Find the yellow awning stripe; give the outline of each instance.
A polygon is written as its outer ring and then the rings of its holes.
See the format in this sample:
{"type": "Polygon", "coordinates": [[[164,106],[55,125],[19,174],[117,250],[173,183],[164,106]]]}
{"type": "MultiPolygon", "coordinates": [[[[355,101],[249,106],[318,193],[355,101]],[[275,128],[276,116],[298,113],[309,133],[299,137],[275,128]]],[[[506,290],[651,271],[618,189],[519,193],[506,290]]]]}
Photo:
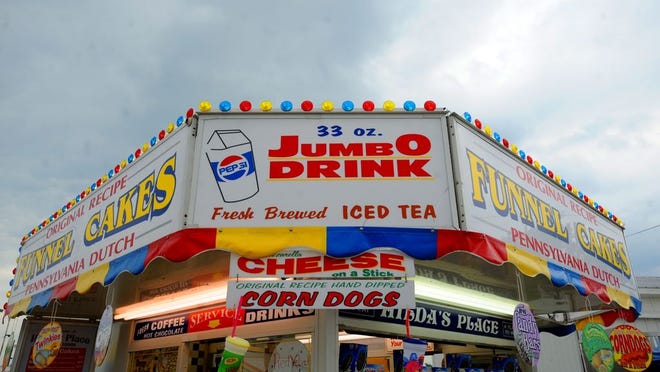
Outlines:
{"type": "Polygon", "coordinates": [[[547,262],[541,258],[514,246],[510,244],[506,244],[507,254],[508,261],[512,263],[526,276],[533,277],[539,274],[544,274],[547,278],[551,278],[550,272],[547,265],[547,262]]]}
{"type": "Polygon", "coordinates": [[[108,262],[89,271],[80,274],[76,283],[76,291],[82,294],[86,293],[92,286],[96,283],[104,284],[105,277],[108,272],[110,264],[108,262]]]}
{"type": "Polygon", "coordinates": [[[217,230],[216,239],[216,248],[228,250],[248,258],[257,258],[270,256],[285,248],[298,247],[304,247],[313,249],[325,254],[326,252],[326,227],[298,227],[292,228],[276,227],[266,228],[260,227],[258,228],[223,228],[217,230]]]}

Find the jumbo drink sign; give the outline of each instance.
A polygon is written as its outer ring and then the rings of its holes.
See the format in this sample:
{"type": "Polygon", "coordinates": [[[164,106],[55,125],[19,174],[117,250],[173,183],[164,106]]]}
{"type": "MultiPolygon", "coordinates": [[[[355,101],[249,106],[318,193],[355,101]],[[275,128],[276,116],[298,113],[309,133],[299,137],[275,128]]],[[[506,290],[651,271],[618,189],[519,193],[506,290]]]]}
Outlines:
{"type": "MultiPolygon", "coordinates": [[[[510,249],[514,247],[526,254],[542,258],[542,262],[547,262],[547,267],[534,267],[540,273],[557,268],[575,273],[577,277],[587,278],[603,286],[638,298],[622,229],[597,213],[520,160],[493,143],[488,142],[461,123],[453,119],[456,135],[456,153],[459,168],[462,200],[467,230],[483,232],[501,241],[510,249]]],[[[509,260],[516,260],[515,254],[509,256],[509,260]]]]}
{"type": "Polygon", "coordinates": [[[448,145],[444,121],[440,115],[417,116],[413,114],[362,115],[302,114],[255,115],[203,114],[199,118],[197,165],[194,186],[192,224],[203,227],[343,226],[384,226],[432,228],[455,227],[455,213],[451,199],[450,165],[446,156],[448,145]]]}
{"type": "Polygon", "coordinates": [[[102,266],[108,267],[111,262],[183,227],[184,192],[190,158],[188,148],[192,146],[190,132],[183,128],[167,137],[156,147],[141,155],[140,161],[128,164],[127,168],[112,176],[94,191],[88,190],[89,195],[71,207],[66,213],[52,222],[27,241],[21,250],[9,304],[13,304],[20,298],[29,298],[70,280],[89,274],[86,278],[86,288],[76,285],[74,289],[84,293],[95,282],[104,283],[104,276],[109,270],[91,271],[102,266]]]}
{"type": "Polygon", "coordinates": [[[323,255],[311,250],[286,249],[270,257],[251,259],[232,253],[229,277],[238,279],[229,281],[228,286],[227,307],[241,306],[245,308],[348,309],[406,308],[415,306],[413,281],[406,278],[415,276],[414,262],[411,258],[395,250],[371,250],[352,257],[342,258],[335,258],[323,255]]]}

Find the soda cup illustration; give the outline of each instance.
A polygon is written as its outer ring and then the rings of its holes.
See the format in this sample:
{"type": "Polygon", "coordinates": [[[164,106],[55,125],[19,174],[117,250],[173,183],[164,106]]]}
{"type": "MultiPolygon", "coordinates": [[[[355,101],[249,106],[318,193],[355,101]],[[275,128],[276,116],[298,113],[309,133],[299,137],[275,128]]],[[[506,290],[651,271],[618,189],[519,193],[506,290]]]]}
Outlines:
{"type": "Polygon", "coordinates": [[[206,155],[224,202],[230,203],[242,201],[250,198],[258,193],[259,188],[253,152],[251,140],[240,130],[235,129],[214,131],[207,142],[208,148],[206,155]]]}

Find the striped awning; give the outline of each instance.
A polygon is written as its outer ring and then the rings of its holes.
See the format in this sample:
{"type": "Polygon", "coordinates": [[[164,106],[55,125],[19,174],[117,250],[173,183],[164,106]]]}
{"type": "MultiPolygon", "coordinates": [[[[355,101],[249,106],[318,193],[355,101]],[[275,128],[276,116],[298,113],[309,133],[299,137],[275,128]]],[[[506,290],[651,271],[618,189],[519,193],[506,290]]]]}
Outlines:
{"type": "Polygon", "coordinates": [[[569,269],[559,266],[485,234],[467,231],[435,229],[372,227],[298,227],[292,228],[274,227],[246,228],[191,228],[180,230],[75,277],[52,288],[20,300],[9,308],[12,317],[27,313],[36,306],[45,307],[53,299],[63,300],[74,291],[84,294],[96,283],[108,286],[123,272],[139,275],[155,258],[162,257],[173,262],[181,262],[207,250],[220,249],[236,253],[244,257],[255,258],[270,256],[286,248],[297,247],[311,248],[329,256],[338,257],[350,257],[374,248],[394,248],[418,260],[437,260],[455,252],[467,252],[495,265],[512,263],[524,274],[531,277],[541,274],[548,278],[555,287],[572,286],[583,296],[595,295],[605,303],[616,302],[620,307],[633,310],[637,315],[641,312],[641,301],[620,290],[597,282],[569,269]]]}

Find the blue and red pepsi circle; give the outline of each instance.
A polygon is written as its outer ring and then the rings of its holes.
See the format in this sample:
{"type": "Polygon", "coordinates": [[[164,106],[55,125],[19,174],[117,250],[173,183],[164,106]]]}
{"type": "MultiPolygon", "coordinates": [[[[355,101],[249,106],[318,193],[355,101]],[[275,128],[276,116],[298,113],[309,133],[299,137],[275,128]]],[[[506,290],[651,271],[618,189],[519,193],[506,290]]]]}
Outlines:
{"type": "Polygon", "coordinates": [[[215,177],[218,182],[229,182],[237,180],[254,173],[255,170],[253,156],[252,152],[248,152],[240,155],[235,154],[229,155],[223,159],[214,167],[215,171],[215,177]]]}

